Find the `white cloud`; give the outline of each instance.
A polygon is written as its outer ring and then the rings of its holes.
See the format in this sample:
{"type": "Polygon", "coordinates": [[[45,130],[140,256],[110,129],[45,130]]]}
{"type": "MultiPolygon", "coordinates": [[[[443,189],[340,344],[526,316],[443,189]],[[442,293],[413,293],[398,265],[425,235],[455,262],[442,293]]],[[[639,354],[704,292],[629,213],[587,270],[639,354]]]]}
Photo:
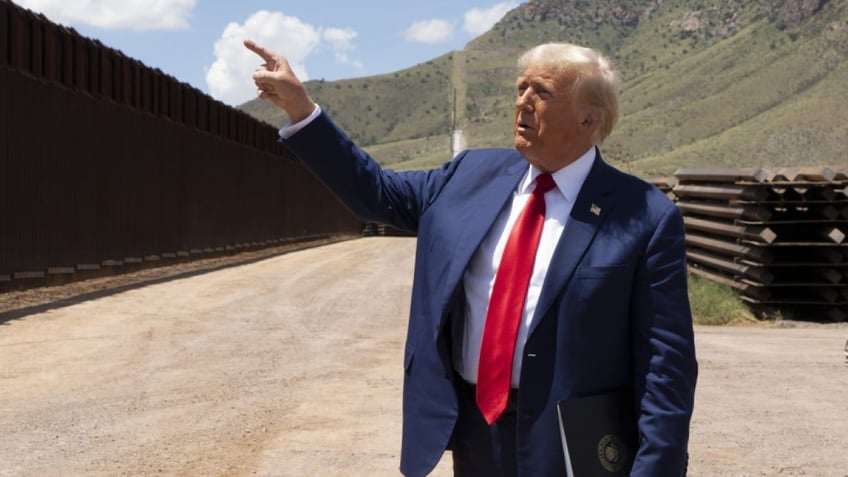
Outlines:
{"type": "Polygon", "coordinates": [[[322,33],[322,39],[331,46],[335,53],[334,55],[336,63],[350,65],[356,71],[360,73],[364,71],[364,65],[360,62],[350,58],[347,52],[354,50],[353,40],[358,36],[357,32],[349,28],[345,29],[333,28],[325,28],[322,33]]]}
{"type": "Polygon", "coordinates": [[[449,40],[453,32],[454,25],[448,21],[440,19],[432,19],[413,23],[408,29],[403,32],[403,37],[408,41],[420,43],[439,43],[449,40]]]}
{"type": "Polygon", "coordinates": [[[54,22],[65,24],[75,23],[110,29],[153,30],[176,30],[189,28],[189,18],[196,4],[196,0],[94,0],[80,1],[58,0],[14,0],[21,6],[42,13],[54,22]]]}
{"type": "Polygon", "coordinates": [[[465,13],[463,30],[474,35],[479,35],[485,33],[501,19],[503,18],[505,14],[519,5],[519,3],[514,1],[499,3],[487,9],[474,8],[465,13]]]}
{"type": "Polygon", "coordinates": [[[345,29],[333,28],[326,28],[323,32],[322,38],[331,44],[336,51],[349,51],[354,49],[352,42],[358,35],[357,32],[349,28],[345,29]]]}
{"type": "Polygon", "coordinates": [[[364,64],[359,61],[351,59],[348,55],[342,52],[335,52],[335,59],[336,63],[349,65],[358,73],[363,73],[365,70],[364,64]]]}
{"type": "Polygon", "coordinates": [[[309,76],[305,65],[307,59],[325,45],[334,51],[336,62],[350,65],[358,71],[364,70],[362,64],[349,58],[347,53],[356,49],[352,41],[359,35],[353,29],[320,28],[279,12],[271,12],[262,10],[253,14],[242,24],[233,22],[227,25],[221,37],[215,42],[214,49],[216,60],[207,70],[206,81],[211,95],[225,103],[235,105],[243,103],[255,97],[256,89],[251,77],[256,67],[262,63],[261,59],[243,46],[243,41],[248,38],[284,56],[295,74],[303,81],[309,80],[309,76]]]}
{"type": "Polygon", "coordinates": [[[212,96],[228,104],[240,104],[255,97],[256,89],[251,76],[256,67],[262,64],[262,60],[244,47],[243,41],[248,38],[285,56],[295,74],[304,81],[309,79],[304,60],[318,47],[320,40],[320,33],[318,29],[295,18],[286,16],[281,13],[261,10],[249,17],[244,24],[232,22],[227,25],[221,37],[215,42],[214,49],[216,60],[207,71],[206,78],[207,85],[212,96]]]}

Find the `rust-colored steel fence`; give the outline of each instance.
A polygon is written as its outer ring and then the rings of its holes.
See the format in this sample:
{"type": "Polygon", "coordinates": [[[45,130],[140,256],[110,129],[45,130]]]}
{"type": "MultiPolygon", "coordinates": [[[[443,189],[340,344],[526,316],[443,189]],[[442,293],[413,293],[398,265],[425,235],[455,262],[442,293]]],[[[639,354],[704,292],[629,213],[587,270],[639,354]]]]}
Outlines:
{"type": "Polygon", "coordinates": [[[197,90],[97,42],[4,0],[0,0],[0,288],[54,275],[71,275],[95,269],[223,252],[321,236],[360,233],[361,223],[337,202],[324,187],[278,145],[276,129],[211,98],[197,90]]]}
{"type": "Polygon", "coordinates": [[[686,230],[687,258],[691,272],[730,286],[757,311],[768,314],[782,312],[797,318],[818,321],[848,321],[848,199],[848,167],[803,167],[778,169],[771,171],[756,169],[686,169],[677,171],[673,181],[658,181],[657,186],[673,195],[684,215],[686,230]]]}

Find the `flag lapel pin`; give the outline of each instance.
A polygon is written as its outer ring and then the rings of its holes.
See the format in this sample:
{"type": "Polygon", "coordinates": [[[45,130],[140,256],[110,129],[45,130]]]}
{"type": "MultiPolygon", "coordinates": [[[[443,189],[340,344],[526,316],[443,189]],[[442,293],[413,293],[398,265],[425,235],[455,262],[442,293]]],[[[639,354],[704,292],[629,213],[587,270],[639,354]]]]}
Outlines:
{"type": "Polygon", "coordinates": [[[598,216],[600,216],[601,210],[601,208],[597,205],[593,203],[590,208],[590,212],[595,215],[598,216]]]}

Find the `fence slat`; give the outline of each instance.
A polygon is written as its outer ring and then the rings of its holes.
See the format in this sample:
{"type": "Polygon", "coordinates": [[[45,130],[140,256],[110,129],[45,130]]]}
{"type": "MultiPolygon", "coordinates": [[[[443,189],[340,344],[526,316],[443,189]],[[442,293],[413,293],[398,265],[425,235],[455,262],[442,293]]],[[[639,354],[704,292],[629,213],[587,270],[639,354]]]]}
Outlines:
{"type": "Polygon", "coordinates": [[[0,2],[0,67],[4,67],[10,65],[10,59],[9,36],[11,31],[10,16],[11,5],[7,2],[0,2]]]}

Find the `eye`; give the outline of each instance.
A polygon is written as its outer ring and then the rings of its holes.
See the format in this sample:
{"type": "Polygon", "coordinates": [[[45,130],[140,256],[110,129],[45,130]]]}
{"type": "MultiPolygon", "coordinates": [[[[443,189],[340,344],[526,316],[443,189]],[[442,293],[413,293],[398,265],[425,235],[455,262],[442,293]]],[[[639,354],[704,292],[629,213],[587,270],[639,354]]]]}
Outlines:
{"type": "Polygon", "coordinates": [[[521,82],[516,85],[517,94],[520,96],[524,95],[524,94],[527,90],[529,86],[526,82],[521,82]]]}

